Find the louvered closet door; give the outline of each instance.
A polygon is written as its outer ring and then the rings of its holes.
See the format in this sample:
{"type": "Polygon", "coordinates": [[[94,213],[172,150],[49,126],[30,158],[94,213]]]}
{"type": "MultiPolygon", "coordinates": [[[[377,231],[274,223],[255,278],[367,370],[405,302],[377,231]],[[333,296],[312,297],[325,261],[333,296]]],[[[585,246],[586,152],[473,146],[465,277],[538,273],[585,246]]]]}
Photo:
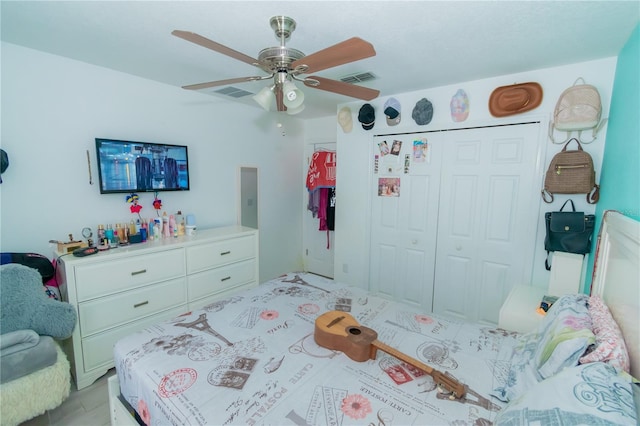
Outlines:
{"type": "Polygon", "coordinates": [[[430,136],[431,135],[408,135],[375,138],[372,147],[372,158],[378,154],[377,173],[374,169],[371,190],[372,207],[370,253],[370,290],[419,307],[423,310],[429,312],[432,306],[434,268],[439,189],[440,183],[441,144],[436,143],[439,135],[430,136]],[[392,151],[394,139],[403,143],[399,155],[388,154],[383,156],[378,145],[386,141],[388,149],[392,151]],[[399,181],[399,195],[394,193],[390,186],[395,182],[393,178],[399,181]],[[427,150],[420,149],[422,142],[426,142],[427,150]],[[408,155],[409,168],[405,169],[405,161],[408,155]]]}
{"type": "Polygon", "coordinates": [[[442,171],[439,207],[433,312],[450,314],[460,318],[496,324],[500,308],[512,286],[530,282],[540,196],[540,186],[536,172],[540,148],[539,123],[447,132],[442,159],[442,171]]]}

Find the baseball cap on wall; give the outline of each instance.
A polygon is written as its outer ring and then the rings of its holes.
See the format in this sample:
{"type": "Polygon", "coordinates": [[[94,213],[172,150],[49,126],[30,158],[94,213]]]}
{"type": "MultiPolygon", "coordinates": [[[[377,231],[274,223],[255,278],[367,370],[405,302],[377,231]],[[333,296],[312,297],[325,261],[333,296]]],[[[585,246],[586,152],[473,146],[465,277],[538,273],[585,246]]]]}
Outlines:
{"type": "Polygon", "coordinates": [[[412,117],[418,125],[426,125],[430,123],[432,119],[433,115],[433,107],[431,102],[425,98],[423,98],[417,102],[412,112],[412,117]]]}
{"type": "Polygon", "coordinates": [[[394,126],[400,123],[401,119],[401,106],[399,102],[396,98],[389,98],[384,105],[384,113],[386,117],[386,121],[388,126],[394,126]]]}
{"type": "Polygon", "coordinates": [[[358,119],[361,124],[364,130],[369,130],[373,128],[375,124],[375,110],[373,106],[369,103],[365,103],[359,110],[358,119]]]}
{"type": "Polygon", "coordinates": [[[352,131],[352,127],[353,123],[352,118],[352,110],[348,107],[343,107],[338,114],[337,120],[341,127],[344,133],[348,133],[352,131]]]}
{"type": "Polygon", "coordinates": [[[469,101],[468,97],[466,93],[463,89],[459,89],[452,98],[450,103],[451,117],[454,122],[461,122],[466,120],[469,114],[469,101]]]}

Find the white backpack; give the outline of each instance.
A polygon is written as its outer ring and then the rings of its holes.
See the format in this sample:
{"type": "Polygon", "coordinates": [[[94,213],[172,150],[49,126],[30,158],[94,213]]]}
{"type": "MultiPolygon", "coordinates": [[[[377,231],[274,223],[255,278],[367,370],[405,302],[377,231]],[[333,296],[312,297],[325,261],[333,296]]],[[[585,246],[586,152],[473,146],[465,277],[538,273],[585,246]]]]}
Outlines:
{"type": "Polygon", "coordinates": [[[606,119],[601,119],[602,109],[600,96],[598,90],[593,86],[585,83],[583,78],[579,77],[572,86],[563,91],[558,100],[554,112],[553,120],[550,124],[549,129],[549,137],[553,143],[563,144],[571,139],[573,130],[578,132],[577,139],[584,144],[593,142],[596,138],[599,131],[607,121],[606,119]],[[554,135],[554,130],[567,132],[567,138],[560,142],[556,142],[554,135]],[[592,140],[587,142],[581,140],[581,134],[583,130],[588,130],[592,129],[592,140]],[[577,84],[580,80],[583,84],[577,84]]]}

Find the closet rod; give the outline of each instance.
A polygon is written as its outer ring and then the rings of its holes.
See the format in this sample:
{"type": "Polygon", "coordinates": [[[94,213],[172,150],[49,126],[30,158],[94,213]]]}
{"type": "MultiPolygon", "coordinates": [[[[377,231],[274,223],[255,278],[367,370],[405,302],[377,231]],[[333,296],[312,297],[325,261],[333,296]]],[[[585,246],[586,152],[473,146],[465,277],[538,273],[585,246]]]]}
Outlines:
{"type": "Polygon", "coordinates": [[[490,128],[512,126],[519,125],[532,124],[536,124],[540,123],[539,119],[538,121],[534,121],[514,123],[502,124],[491,125],[481,126],[465,127],[445,129],[430,130],[426,130],[411,132],[397,133],[375,134],[374,137],[383,136],[413,135],[416,134],[432,133],[463,130],[477,129],[490,128]]]}
{"type": "Polygon", "coordinates": [[[335,152],[337,151],[334,149],[330,149],[324,148],[321,146],[326,145],[334,145],[337,143],[335,142],[319,142],[315,143],[311,143],[310,145],[312,145],[314,149],[314,152],[320,151],[335,152]],[[319,150],[318,147],[318,146],[320,146],[319,150]]]}

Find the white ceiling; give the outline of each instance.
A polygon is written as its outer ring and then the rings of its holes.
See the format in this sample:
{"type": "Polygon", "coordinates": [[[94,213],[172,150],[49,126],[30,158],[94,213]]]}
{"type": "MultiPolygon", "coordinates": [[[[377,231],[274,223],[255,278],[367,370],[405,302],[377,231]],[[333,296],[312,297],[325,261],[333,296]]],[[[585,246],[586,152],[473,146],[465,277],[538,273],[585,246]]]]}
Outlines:
{"type": "MultiPolygon", "coordinates": [[[[373,72],[377,78],[362,85],[380,90],[382,97],[394,94],[617,55],[640,19],[639,1],[348,1],[81,1],[1,1],[1,36],[4,41],[177,86],[238,77],[265,75],[258,68],[172,36],[170,31],[177,29],[194,32],[255,58],[261,49],[279,44],[268,22],[273,15],[286,15],[296,20],[297,27],[286,45],[310,54],[354,36],[362,38],[373,44],[377,53],[375,57],[317,72],[319,76],[335,79],[354,73],[373,72]]],[[[306,109],[298,117],[307,118],[335,115],[337,105],[354,99],[302,86],[306,97],[306,109]]],[[[264,82],[239,83],[233,86],[255,93],[268,83],[264,82]]],[[[235,102],[230,97],[208,96],[211,102],[235,102]]],[[[248,95],[240,101],[258,107],[248,95]]],[[[209,95],[216,88],[201,91],[209,95]]]]}

